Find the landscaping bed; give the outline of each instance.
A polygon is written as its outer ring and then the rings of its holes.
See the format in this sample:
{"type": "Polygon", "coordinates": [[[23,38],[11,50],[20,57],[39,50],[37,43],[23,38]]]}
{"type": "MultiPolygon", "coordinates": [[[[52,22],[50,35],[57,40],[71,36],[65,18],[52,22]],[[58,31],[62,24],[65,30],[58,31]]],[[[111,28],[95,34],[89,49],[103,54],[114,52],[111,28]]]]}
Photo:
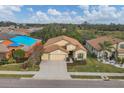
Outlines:
{"type": "Polygon", "coordinates": [[[33,67],[28,67],[25,69],[22,68],[22,63],[13,63],[15,64],[10,64],[0,65],[0,70],[8,71],[6,70],[11,71],[38,71],[39,70],[39,66],[37,65],[36,65],[33,67]]]}
{"type": "Polygon", "coordinates": [[[67,64],[67,68],[69,72],[101,72],[116,73],[124,73],[124,68],[118,68],[109,64],[104,64],[100,62],[98,62],[95,58],[89,57],[87,59],[87,63],[85,64],[76,62],[67,64]]]}

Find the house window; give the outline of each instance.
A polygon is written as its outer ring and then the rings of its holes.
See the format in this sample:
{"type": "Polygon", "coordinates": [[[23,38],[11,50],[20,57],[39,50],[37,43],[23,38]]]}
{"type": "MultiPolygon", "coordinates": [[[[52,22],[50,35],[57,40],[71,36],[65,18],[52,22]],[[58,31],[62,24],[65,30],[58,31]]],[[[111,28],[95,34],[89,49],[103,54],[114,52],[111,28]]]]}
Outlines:
{"type": "Polygon", "coordinates": [[[124,49],[124,44],[122,44],[121,43],[120,48],[124,49]]]}
{"type": "Polygon", "coordinates": [[[83,54],[81,53],[79,53],[78,56],[79,59],[83,59],[83,54]]]}

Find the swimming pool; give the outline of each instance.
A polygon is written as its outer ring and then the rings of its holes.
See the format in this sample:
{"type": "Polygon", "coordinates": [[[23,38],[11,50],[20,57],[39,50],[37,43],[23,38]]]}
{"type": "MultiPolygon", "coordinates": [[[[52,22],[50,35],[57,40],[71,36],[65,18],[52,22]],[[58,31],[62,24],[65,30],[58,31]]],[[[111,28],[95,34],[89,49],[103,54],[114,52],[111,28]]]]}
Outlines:
{"type": "Polygon", "coordinates": [[[33,38],[26,36],[17,36],[10,39],[10,40],[17,43],[29,46],[31,46],[37,42],[37,40],[33,38]]]}

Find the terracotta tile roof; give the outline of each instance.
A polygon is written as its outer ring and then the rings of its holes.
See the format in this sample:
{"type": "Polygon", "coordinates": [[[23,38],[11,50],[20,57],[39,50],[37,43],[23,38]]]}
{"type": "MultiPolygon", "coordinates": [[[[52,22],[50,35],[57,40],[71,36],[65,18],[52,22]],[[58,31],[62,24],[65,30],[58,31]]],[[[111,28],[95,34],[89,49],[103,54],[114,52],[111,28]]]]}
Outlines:
{"type": "Polygon", "coordinates": [[[43,51],[44,53],[48,53],[52,52],[56,50],[60,50],[64,52],[68,53],[65,49],[57,45],[53,45],[45,47],[44,46],[43,51]]]}
{"type": "Polygon", "coordinates": [[[15,36],[16,35],[4,33],[0,33],[0,40],[6,40],[11,38],[15,36]]]}
{"type": "Polygon", "coordinates": [[[1,43],[7,46],[13,43],[14,42],[12,42],[9,40],[5,40],[1,43]]]}
{"type": "Polygon", "coordinates": [[[9,50],[6,45],[2,44],[0,44],[0,53],[10,52],[9,51],[9,50]]]}
{"type": "Polygon", "coordinates": [[[81,44],[80,42],[73,38],[66,36],[62,35],[62,36],[55,37],[50,39],[46,42],[44,46],[47,46],[62,40],[65,40],[74,45],[78,47],[77,49],[81,49],[85,51],[87,51],[81,44]]]}
{"type": "Polygon", "coordinates": [[[99,43],[103,43],[104,41],[108,41],[112,43],[113,45],[123,41],[123,40],[116,38],[114,38],[110,36],[101,36],[103,37],[99,37],[95,39],[87,40],[87,43],[91,45],[91,46],[97,50],[101,50],[101,48],[99,44],[99,43]]]}

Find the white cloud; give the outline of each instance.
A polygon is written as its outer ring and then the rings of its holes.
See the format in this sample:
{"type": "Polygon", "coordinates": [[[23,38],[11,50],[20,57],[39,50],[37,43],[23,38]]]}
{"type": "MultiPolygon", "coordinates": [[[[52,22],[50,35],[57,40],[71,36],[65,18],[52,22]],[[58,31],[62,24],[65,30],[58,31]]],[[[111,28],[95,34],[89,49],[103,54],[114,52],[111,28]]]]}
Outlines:
{"type": "Polygon", "coordinates": [[[21,21],[25,22],[40,23],[54,23],[52,22],[61,23],[83,23],[84,21],[88,21],[90,23],[107,23],[107,24],[112,22],[115,23],[123,23],[124,25],[124,17],[123,19],[124,11],[124,6],[123,6],[119,9],[118,9],[114,6],[88,6],[84,5],[86,6],[79,6],[77,7],[81,9],[81,11],[71,10],[60,11],[53,8],[50,8],[46,11],[48,12],[43,12],[42,10],[38,11],[35,12],[32,7],[29,8],[25,8],[28,10],[27,15],[28,16],[21,19],[17,19],[16,16],[17,16],[16,13],[21,11],[22,6],[0,6],[0,20],[4,21],[8,21],[23,22],[21,21]],[[29,12],[29,16],[28,14],[29,12]],[[31,12],[33,13],[30,13],[31,12]]]}
{"type": "Polygon", "coordinates": [[[87,5],[82,5],[78,6],[78,7],[84,10],[89,10],[89,7],[91,6],[87,5]]]}
{"type": "Polygon", "coordinates": [[[29,22],[38,23],[36,22],[41,23],[82,23],[84,21],[82,17],[77,15],[77,12],[72,10],[73,11],[66,11],[60,12],[62,11],[58,11],[55,9],[48,9],[47,13],[45,12],[40,11],[34,12],[36,13],[32,15],[31,18],[27,19],[30,20],[27,22],[29,22]]]}
{"type": "Polygon", "coordinates": [[[38,11],[34,14],[31,16],[30,21],[30,22],[41,23],[84,23],[82,22],[86,21],[90,23],[105,23],[107,24],[112,22],[115,23],[123,23],[124,25],[124,17],[123,19],[124,11],[124,7],[122,7],[119,11],[116,7],[112,6],[78,6],[78,7],[83,10],[79,12],[73,10],[69,11],[65,10],[67,11],[59,11],[55,9],[48,9],[47,14],[46,12],[38,11]]]}
{"type": "Polygon", "coordinates": [[[30,15],[32,16],[27,19],[23,21],[26,22],[31,23],[29,22],[34,23],[47,23],[49,20],[49,18],[47,14],[41,11],[38,11],[36,12],[32,15],[30,15]]]}
{"type": "Polygon", "coordinates": [[[56,16],[59,15],[61,15],[61,12],[60,12],[55,9],[50,9],[52,8],[48,9],[48,14],[56,16]]]}
{"type": "Polygon", "coordinates": [[[71,10],[71,14],[76,15],[77,13],[78,12],[72,11],[71,10]]]}
{"type": "Polygon", "coordinates": [[[1,5],[0,8],[0,20],[5,21],[15,21],[16,19],[14,13],[16,12],[20,12],[21,11],[21,7],[23,6],[7,6],[1,5]]]}
{"type": "Polygon", "coordinates": [[[79,6],[83,11],[84,15],[83,13],[82,17],[84,20],[89,22],[90,23],[106,23],[107,24],[112,22],[115,23],[124,23],[123,15],[124,13],[123,6],[121,10],[118,10],[116,7],[112,6],[89,6],[91,7],[86,6],[82,7],[84,6],[79,6]]]}
{"type": "Polygon", "coordinates": [[[47,14],[41,11],[37,11],[36,14],[36,16],[45,20],[48,20],[48,16],[46,15],[47,14]]]}

